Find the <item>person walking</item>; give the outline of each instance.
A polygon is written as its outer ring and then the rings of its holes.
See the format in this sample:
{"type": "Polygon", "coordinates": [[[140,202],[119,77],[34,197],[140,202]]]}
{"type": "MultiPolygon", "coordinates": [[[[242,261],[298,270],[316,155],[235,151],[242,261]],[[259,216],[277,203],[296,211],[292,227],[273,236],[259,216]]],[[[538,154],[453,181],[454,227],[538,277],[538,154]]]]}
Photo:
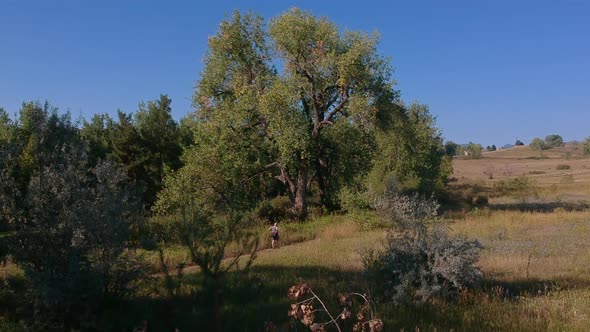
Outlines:
{"type": "Polygon", "coordinates": [[[279,231],[276,221],[269,229],[269,230],[271,233],[272,242],[271,243],[271,248],[274,249],[275,247],[275,241],[277,245],[278,248],[279,235],[279,231]]]}

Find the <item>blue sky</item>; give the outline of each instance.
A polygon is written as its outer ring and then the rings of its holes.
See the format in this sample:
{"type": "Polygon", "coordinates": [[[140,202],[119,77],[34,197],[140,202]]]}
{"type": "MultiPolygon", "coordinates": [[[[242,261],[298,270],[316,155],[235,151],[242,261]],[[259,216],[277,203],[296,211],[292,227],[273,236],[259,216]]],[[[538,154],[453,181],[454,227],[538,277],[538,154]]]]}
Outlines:
{"type": "Polygon", "coordinates": [[[526,142],[535,137],[557,132],[567,140],[582,139],[590,134],[590,1],[453,1],[329,1],[201,1],[21,0],[0,0],[0,105],[13,114],[24,100],[47,99],[62,110],[69,110],[75,118],[99,113],[134,112],[140,100],[151,100],[166,92],[173,100],[173,114],[177,120],[191,111],[191,96],[202,67],[202,57],[206,50],[208,36],[213,35],[224,15],[236,9],[251,9],[268,19],[294,6],[311,11],[318,16],[327,16],[344,29],[376,31],[381,34],[380,54],[391,57],[398,86],[405,101],[417,100],[429,105],[446,139],[462,143],[472,141],[485,145],[513,143],[516,137],[526,142]]]}

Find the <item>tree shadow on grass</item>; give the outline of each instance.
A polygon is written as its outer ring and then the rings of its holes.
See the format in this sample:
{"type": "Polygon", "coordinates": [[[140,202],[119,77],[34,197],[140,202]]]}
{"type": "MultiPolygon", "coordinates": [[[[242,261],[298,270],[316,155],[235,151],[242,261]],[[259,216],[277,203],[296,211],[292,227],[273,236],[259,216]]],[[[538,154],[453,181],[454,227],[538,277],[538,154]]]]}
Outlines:
{"type": "Polygon", "coordinates": [[[527,279],[520,279],[507,281],[494,279],[488,279],[484,280],[481,286],[481,290],[491,296],[500,297],[505,300],[517,300],[523,297],[542,296],[546,295],[552,292],[558,291],[578,289],[586,289],[590,288],[590,279],[562,278],[558,278],[550,280],[546,279],[529,278],[527,279]]]}
{"type": "MultiPolygon", "coordinates": [[[[325,302],[328,307],[336,311],[340,309],[337,296],[338,292],[364,292],[359,272],[349,272],[314,266],[296,267],[274,266],[255,266],[248,272],[231,272],[224,279],[226,286],[223,290],[223,331],[262,331],[266,321],[281,323],[288,320],[287,312],[291,303],[287,295],[289,287],[300,281],[307,282],[325,302]]],[[[151,291],[150,296],[145,296],[126,301],[108,310],[106,315],[113,331],[129,331],[147,321],[148,331],[174,331],[176,327],[181,331],[214,331],[213,314],[211,310],[211,292],[209,287],[199,288],[202,280],[196,273],[184,277],[184,291],[180,294],[171,296],[160,286],[158,291],[151,291]]],[[[150,288],[159,288],[152,284],[150,288]]]]}
{"type": "Polygon", "coordinates": [[[534,203],[516,203],[494,204],[490,204],[485,206],[491,210],[510,211],[530,212],[551,213],[555,212],[556,209],[570,212],[573,211],[582,211],[590,209],[590,204],[583,202],[536,202],[534,203]]]}
{"type": "MultiPolygon", "coordinates": [[[[223,292],[224,305],[223,322],[224,331],[263,331],[264,323],[271,321],[279,325],[288,321],[287,311],[291,303],[287,296],[288,288],[298,282],[307,282],[334,314],[340,310],[337,294],[343,292],[358,292],[363,293],[367,291],[360,272],[350,272],[314,266],[298,267],[272,266],[254,266],[250,272],[230,273],[225,280],[227,285],[223,292]]],[[[554,291],[590,287],[590,281],[569,279],[543,280],[533,279],[506,281],[489,278],[484,280],[479,288],[469,293],[469,298],[460,298],[454,301],[435,301],[431,303],[416,305],[395,305],[387,301],[377,302],[377,314],[385,321],[386,331],[413,330],[419,327],[421,331],[442,330],[475,330],[492,328],[497,323],[489,313],[489,307],[507,312],[516,306],[522,297],[544,296],[554,291]]],[[[194,292],[187,292],[171,297],[164,294],[155,294],[130,300],[110,309],[106,317],[110,323],[109,330],[129,331],[147,320],[148,331],[174,331],[175,327],[182,331],[214,331],[209,289],[198,289],[201,280],[198,275],[188,275],[185,280],[187,289],[193,288],[194,292]]],[[[534,327],[542,328],[545,321],[538,321],[534,327]]],[[[519,322],[502,322],[518,327],[519,322]]]]}

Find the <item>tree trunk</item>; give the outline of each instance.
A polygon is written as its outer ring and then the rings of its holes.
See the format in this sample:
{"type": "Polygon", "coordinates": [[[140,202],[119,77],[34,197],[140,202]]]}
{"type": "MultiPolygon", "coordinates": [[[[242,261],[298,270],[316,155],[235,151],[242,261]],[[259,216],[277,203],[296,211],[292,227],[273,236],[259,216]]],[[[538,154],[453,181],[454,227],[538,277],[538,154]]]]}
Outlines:
{"type": "Polygon", "coordinates": [[[301,218],[305,218],[307,215],[307,204],[306,200],[307,192],[308,168],[308,166],[304,164],[299,167],[298,171],[296,189],[295,197],[294,206],[295,211],[297,211],[301,218]]]}
{"type": "Polygon", "coordinates": [[[328,182],[326,178],[326,174],[328,173],[326,168],[326,164],[325,160],[318,159],[316,163],[316,178],[318,186],[320,196],[320,200],[323,206],[331,209],[332,205],[328,198],[328,189],[327,191],[328,182]]]}

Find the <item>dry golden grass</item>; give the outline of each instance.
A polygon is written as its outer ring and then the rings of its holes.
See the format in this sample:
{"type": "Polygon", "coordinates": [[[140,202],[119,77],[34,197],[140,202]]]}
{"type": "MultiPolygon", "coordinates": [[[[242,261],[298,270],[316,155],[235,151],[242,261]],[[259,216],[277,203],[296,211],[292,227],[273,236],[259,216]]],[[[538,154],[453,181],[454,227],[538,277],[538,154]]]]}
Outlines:
{"type": "Polygon", "coordinates": [[[296,266],[304,266],[308,267],[312,266],[336,269],[344,271],[360,271],[362,267],[361,253],[366,250],[376,248],[380,246],[382,241],[385,237],[385,231],[381,230],[352,233],[350,226],[344,226],[341,231],[333,232],[329,232],[329,237],[321,237],[314,240],[288,246],[284,246],[278,249],[272,250],[266,250],[259,253],[254,265],[263,266],[269,266],[278,264],[291,267],[296,266]],[[339,236],[336,238],[332,237],[337,234],[342,234],[346,232],[347,236],[339,236]]]}
{"type": "Polygon", "coordinates": [[[481,262],[481,266],[489,275],[504,281],[531,279],[539,280],[572,282],[579,286],[590,286],[590,211],[546,213],[536,213],[512,211],[493,211],[489,214],[477,217],[467,217],[462,220],[454,221],[452,225],[453,230],[478,239],[486,246],[481,262]]]}
{"type": "MultiPolygon", "coordinates": [[[[526,159],[539,153],[523,148],[487,153],[479,160],[455,160],[454,165],[459,184],[478,184],[493,191],[495,184],[523,175],[532,180],[535,189],[518,196],[508,193],[492,196],[489,208],[448,213],[446,221],[453,232],[479,239],[485,246],[479,264],[485,275],[481,289],[468,292],[457,302],[438,302],[421,306],[401,306],[385,303],[379,304],[378,311],[386,323],[386,330],[455,331],[586,331],[590,325],[590,210],[570,211],[555,203],[590,201],[590,160],[581,158],[575,147],[567,147],[542,152],[546,159],[526,159]],[[525,201],[549,207],[542,212],[519,212],[525,201]],[[563,181],[564,175],[570,174],[572,181],[563,181]],[[569,165],[570,169],[558,169],[558,165],[569,165]],[[493,179],[484,173],[492,169],[493,179]],[[509,210],[498,210],[503,203],[509,210]]],[[[363,291],[361,252],[369,249],[380,248],[386,235],[386,230],[367,227],[376,217],[370,214],[365,216],[345,215],[320,217],[305,223],[279,223],[281,235],[280,248],[269,250],[270,243],[266,225],[260,225],[261,248],[250,273],[261,280],[261,287],[249,314],[239,322],[248,327],[247,331],[255,331],[268,319],[279,321],[286,319],[285,312],[289,305],[285,291],[296,282],[304,279],[327,300],[335,299],[340,291],[363,291]]],[[[230,294],[227,303],[242,303],[237,312],[244,312],[243,296],[230,294]]],[[[185,270],[186,280],[199,279],[198,269],[192,267],[185,270]]],[[[176,259],[186,259],[182,250],[172,252],[176,259]]],[[[193,289],[187,285],[185,292],[190,293],[193,289]]]]}
{"type": "Polygon", "coordinates": [[[455,185],[478,185],[492,191],[503,182],[523,175],[529,179],[535,188],[536,196],[520,197],[515,202],[513,197],[493,197],[490,204],[499,204],[515,203],[524,200],[530,203],[568,202],[573,203],[590,203],[590,159],[583,155],[581,146],[572,144],[566,146],[542,151],[536,151],[526,147],[518,147],[510,149],[483,153],[483,158],[474,160],[458,159],[453,160],[454,176],[458,181],[455,185]]]}

